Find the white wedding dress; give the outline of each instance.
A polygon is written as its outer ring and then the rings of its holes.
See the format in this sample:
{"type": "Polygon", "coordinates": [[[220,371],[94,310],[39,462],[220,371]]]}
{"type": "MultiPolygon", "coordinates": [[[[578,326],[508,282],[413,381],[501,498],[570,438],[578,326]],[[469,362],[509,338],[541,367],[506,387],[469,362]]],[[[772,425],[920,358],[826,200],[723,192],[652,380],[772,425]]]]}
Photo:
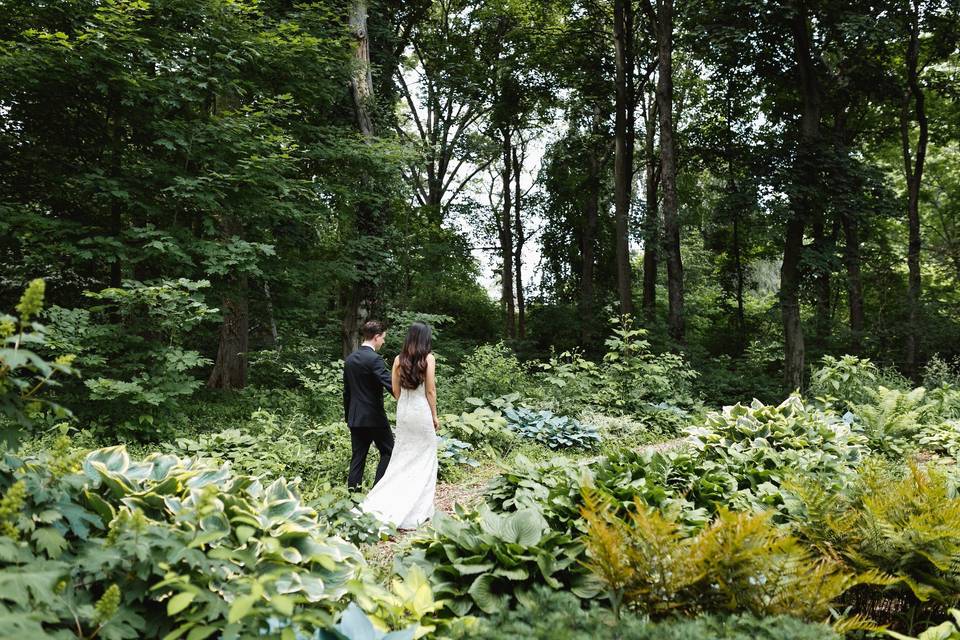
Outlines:
{"type": "Polygon", "coordinates": [[[434,429],[431,410],[425,392],[425,388],[422,383],[416,390],[402,388],[397,405],[397,414],[395,442],[390,461],[383,477],[373,488],[361,504],[361,509],[400,529],[414,529],[433,517],[438,464],[437,449],[437,436],[434,429]]]}

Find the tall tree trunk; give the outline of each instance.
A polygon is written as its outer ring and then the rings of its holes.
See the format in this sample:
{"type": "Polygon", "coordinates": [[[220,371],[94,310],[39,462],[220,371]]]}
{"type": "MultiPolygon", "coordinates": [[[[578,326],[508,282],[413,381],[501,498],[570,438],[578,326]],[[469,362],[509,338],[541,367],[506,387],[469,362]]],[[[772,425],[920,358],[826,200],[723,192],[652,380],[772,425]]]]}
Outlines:
{"type": "MultiPolygon", "coordinates": [[[[737,355],[742,355],[746,345],[745,302],[744,303],[745,272],[742,258],[741,217],[739,210],[734,210],[733,215],[733,252],[735,276],[735,293],[737,305],[736,322],[737,333],[736,348],[737,355]]],[[[736,190],[736,183],[731,178],[731,187],[736,190]]]]}
{"type": "Polygon", "coordinates": [[[522,273],[522,251],[526,239],[523,225],[521,207],[521,160],[515,145],[512,151],[513,167],[513,172],[515,191],[513,206],[514,211],[515,263],[515,271],[517,311],[517,334],[520,339],[526,338],[525,313],[525,302],[522,273]]]}
{"type": "MultiPolygon", "coordinates": [[[[115,181],[119,181],[122,171],[122,125],[119,114],[121,101],[116,89],[111,86],[108,92],[109,109],[111,124],[110,147],[110,177],[115,181]]],[[[119,197],[113,196],[111,200],[110,227],[116,242],[121,243],[120,237],[122,233],[122,204],[119,197]]],[[[122,261],[120,255],[116,255],[110,265],[110,287],[119,288],[122,283],[122,261]]]]}
{"type": "Polygon", "coordinates": [[[633,71],[634,65],[633,36],[634,11],[631,0],[614,0],[614,34],[616,71],[615,76],[616,97],[615,102],[615,149],[614,172],[615,194],[615,235],[618,290],[621,314],[633,314],[632,285],[629,245],[629,221],[633,174],[633,127],[634,111],[633,107],[634,93],[633,71]]]}
{"type": "Polygon", "coordinates": [[[673,30],[673,0],[658,0],[657,7],[658,74],[656,95],[658,104],[661,165],[661,177],[663,192],[663,214],[667,268],[668,302],[668,329],[671,337],[680,342],[684,341],[685,335],[683,269],[680,248],[680,232],[676,186],[676,162],[673,123],[673,93],[672,70],[673,30]]]}
{"type": "MultiPolygon", "coordinates": [[[[226,391],[245,388],[248,358],[249,328],[248,277],[245,272],[231,274],[227,280],[221,303],[221,310],[223,318],[220,330],[218,350],[213,368],[207,382],[207,387],[226,391]]],[[[219,221],[219,230],[223,243],[235,237],[244,237],[245,233],[240,218],[233,213],[225,213],[219,221]]],[[[234,91],[225,91],[220,93],[212,92],[212,108],[217,112],[229,111],[239,107],[242,98],[234,91]]]]}
{"type": "Polygon", "coordinates": [[[592,342],[592,324],[590,320],[594,315],[595,241],[599,217],[599,207],[601,184],[601,164],[599,151],[597,147],[597,139],[600,135],[601,121],[599,108],[595,106],[592,133],[588,149],[588,170],[581,240],[582,244],[581,249],[582,266],[581,273],[581,303],[580,308],[581,342],[586,345],[592,342]]]}
{"type": "Polygon", "coordinates": [[[274,348],[279,350],[279,339],[272,298],[268,282],[264,280],[263,285],[263,290],[266,303],[271,340],[271,346],[274,348]]]}
{"type": "MultiPolygon", "coordinates": [[[[218,349],[213,369],[206,383],[209,388],[228,390],[241,389],[245,387],[247,370],[249,334],[248,274],[241,272],[231,278],[224,293],[221,304],[223,318],[220,330],[218,349]]],[[[242,234],[242,226],[235,217],[226,217],[221,224],[221,233],[225,240],[242,234]]]]}
{"type": "Polygon", "coordinates": [[[513,267],[514,253],[512,207],[512,147],[511,132],[508,126],[501,129],[503,162],[502,179],[502,209],[499,222],[499,230],[502,262],[501,279],[502,288],[501,301],[504,312],[504,337],[513,339],[516,335],[516,318],[514,296],[514,280],[513,267]]]}
{"type": "Polygon", "coordinates": [[[361,135],[365,138],[372,138],[374,134],[374,125],[372,117],[371,106],[373,99],[373,84],[370,58],[367,7],[367,0],[353,0],[350,7],[349,20],[349,26],[354,38],[353,55],[355,65],[350,84],[352,101],[354,106],[356,122],[361,135]]]}
{"type": "Polygon", "coordinates": [[[815,319],[815,334],[817,342],[821,348],[825,348],[827,339],[829,338],[831,326],[831,287],[828,254],[828,239],[825,232],[823,213],[822,209],[817,212],[819,217],[813,222],[813,249],[819,257],[819,264],[816,270],[815,281],[816,302],[815,319]]]}
{"type": "Polygon", "coordinates": [[[804,230],[814,204],[810,195],[816,182],[816,149],[819,139],[821,102],[810,49],[810,38],[805,5],[801,5],[791,21],[801,98],[801,148],[798,154],[796,179],[802,186],[792,198],[792,212],[786,226],[783,261],[781,269],[781,312],[784,331],[785,381],[787,389],[791,391],[801,388],[803,384],[805,361],[805,348],[800,305],[800,264],[803,252],[804,230]]]}
{"type": "Polygon", "coordinates": [[[249,311],[247,291],[248,279],[245,273],[236,277],[222,303],[223,320],[220,332],[218,350],[214,367],[207,381],[207,387],[224,390],[244,389],[247,374],[249,331],[249,311]]]}
{"type": "Polygon", "coordinates": [[[905,366],[906,374],[916,379],[918,374],[920,337],[922,329],[920,256],[922,248],[919,211],[920,190],[928,140],[928,124],[925,106],[925,96],[919,84],[919,8],[920,0],[913,0],[910,21],[910,36],[906,57],[907,90],[904,95],[900,118],[901,140],[908,199],[907,212],[909,235],[907,260],[908,264],[908,320],[905,366]],[[910,123],[911,98],[913,111],[919,130],[915,156],[911,162],[910,123]]]}
{"type": "Polygon", "coordinates": [[[860,261],[860,245],[858,223],[853,213],[846,213],[842,218],[845,245],[844,250],[844,259],[847,277],[848,315],[850,334],[850,352],[854,354],[860,354],[862,350],[862,340],[864,325],[864,304],[860,261]]]}
{"type": "Polygon", "coordinates": [[[735,349],[738,356],[743,354],[746,344],[745,304],[744,300],[745,278],[745,271],[742,253],[742,216],[739,204],[739,189],[737,183],[737,174],[734,166],[735,142],[732,125],[733,118],[732,99],[733,83],[728,81],[726,88],[726,101],[725,119],[726,123],[727,191],[732,218],[732,231],[733,253],[735,285],[735,297],[737,305],[736,318],[736,329],[737,335],[735,349]]]}
{"type": "MultiPolygon", "coordinates": [[[[350,86],[357,127],[363,137],[369,141],[374,135],[374,125],[372,115],[373,85],[370,61],[369,40],[367,24],[367,0],[353,0],[350,7],[349,23],[354,39],[353,55],[355,64],[350,86]]],[[[359,346],[361,325],[369,315],[375,286],[366,276],[360,275],[354,281],[344,284],[341,290],[340,299],[343,306],[342,333],[342,352],[345,357],[359,346]]],[[[360,235],[377,234],[376,213],[368,203],[360,202],[356,217],[356,230],[360,235]]],[[[369,187],[369,177],[363,176],[361,180],[363,191],[369,187]]],[[[357,269],[362,274],[364,269],[357,269]]]]}
{"type": "Polygon", "coordinates": [[[658,187],[660,176],[660,161],[655,149],[656,125],[658,117],[656,100],[652,99],[645,111],[644,157],[645,161],[645,216],[643,224],[644,247],[643,268],[643,311],[649,323],[655,317],[657,271],[660,245],[658,187]]]}

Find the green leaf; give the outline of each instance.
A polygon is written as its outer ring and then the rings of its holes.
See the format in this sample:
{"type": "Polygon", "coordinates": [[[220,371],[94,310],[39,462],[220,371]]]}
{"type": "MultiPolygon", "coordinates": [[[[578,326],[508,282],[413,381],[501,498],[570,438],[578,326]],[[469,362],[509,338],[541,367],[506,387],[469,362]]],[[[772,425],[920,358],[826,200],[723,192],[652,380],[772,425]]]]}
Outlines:
{"type": "Polygon", "coordinates": [[[205,625],[191,629],[186,638],[186,640],[204,640],[220,630],[217,626],[209,625],[205,625]]]}
{"type": "Polygon", "coordinates": [[[0,600],[7,600],[25,608],[29,608],[31,598],[36,602],[52,602],[56,598],[53,592],[54,585],[69,571],[69,565],[61,562],[47,561],[39,561],[20,567],[7,567],[0,571],[0,600]]]}
{"type": "Polygon", "coordinates": [[[248,594],[237,598],[231,605],[228,615],[228,623],[235,623],[250,613],[253,606],[260,600],[260,596],[252,594],[248,594]]]}
{"type": "Polygon", "coordinates": [[[506,540],[527,547],[536,546],[540,541],[547,526],[541,514],[536,509],[526,509],[513,513],[502,521],[501,536],[506,540]]]}
{"type": "Polygon", "coordinates": [[[287,616],[292,616],[294,609],[294,600],[284,595],[275,595],[270,598],[270,602],[274,609],[281,614],[287,616]]]}
{"type": "Polygon", "coordinates": [[[484,574],[477,577],[471,585],[468,592],[478,607],[484,612],[488,614],[495,614],[502,610],[506,605],[509,597],[505,594],[497,594],[492,590],[495,583],[495,578],[490,574],[484,574]]]}
{"type": "Polygon", "coordinates": [[[61,533],[52,527],[44,527],[35,530],[31,537],[36,544],[38,549],[42,550],[49,558],[54,559],[58,558],[68,546],[67,542],[61,533]]]}
{"type": "Polygon", "coordinates": [[[182,592],[170,598],[167,604],[167,614],[170,616],[174,616],[190,605],[195,598],[197,594],[190,591],[182,592]]]}

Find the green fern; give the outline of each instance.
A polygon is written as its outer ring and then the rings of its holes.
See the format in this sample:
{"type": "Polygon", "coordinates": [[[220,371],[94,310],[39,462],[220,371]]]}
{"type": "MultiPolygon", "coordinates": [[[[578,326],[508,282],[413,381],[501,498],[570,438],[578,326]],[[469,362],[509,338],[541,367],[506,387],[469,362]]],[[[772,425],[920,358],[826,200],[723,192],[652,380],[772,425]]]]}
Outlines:
{"type": "MultiPolygon", "coordinates": [[[[616,611],[622,604],[655,617],[673,613],[749,612],[759,616],[788,614],[811,620],[823,620],[829,617],[832,605],[847,591],[860,585],[882,585],[890,580],[876,570],[859,572],[846,568],[839,560],[818,554],[771,521],[772,513],[740,513],[721,509],[712,523],[692,537],[686,535],[681,527],[638,500],[625,517],[619,516],[610,497],[595,489],[585,487],[582,513],[589,526],[584,539],[588,560],[585,564],[603,584],[616,611]]],[[[868,621],[857,621],[861,625],[869,625],[868,621]]]]}
{"type": "Polygon", "coordinates": [[[817,548],[820,553],[838,558],[852,571],[881,571],[889,575],[889,585],[882,589],[866,588],[856,590],[845,600],[859,611],[893,624],[938,614],[960,602],[960,499],[954,496],[947,476],[936,468],[924,468],[912,462],[905,470],[886,463],[873,462],[861,470],[858,482],[849,495],[829,495],[814,482],[790,487],[800,508],[793,512],[794,524],[799,536],[817,548]]]}

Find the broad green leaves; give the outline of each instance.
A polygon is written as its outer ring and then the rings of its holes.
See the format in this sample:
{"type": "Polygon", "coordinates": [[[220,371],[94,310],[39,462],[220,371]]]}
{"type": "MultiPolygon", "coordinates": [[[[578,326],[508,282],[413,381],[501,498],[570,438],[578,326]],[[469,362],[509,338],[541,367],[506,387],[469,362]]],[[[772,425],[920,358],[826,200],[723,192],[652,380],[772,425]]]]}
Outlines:
{"type": "Polygon", "coordinates": [[[522,437],[534,440],[552,449],[577,448],[588,448],[596,446],[600,441],[600,436],[598,431],[595,427],[583,424],[573,418],[555,415],[551,412],[546,410],[535,411],[520,407],[505,410],[504,415],[510,427],[522,437]]]}
{"type": "MultiPolygon", "coordinates": [[[[329,627],[348,597],[357,597],[374,613],[393,600],[371,582],[358,548],[330,534],[316,511],[303,505],[295,484],[280,478],[265,485],[257,478],[233,475],[227,467],[211,466],[208,461],[158,454],[133,461],[123,446],[92,451],[82,462],[55,447],[53,454],[22,460],[8,456],[0,463],[0,527],[0,635],[7,636],[12,629],[41,627],[53,636],[67,629],[110,638],[161,638],[250,637],[275,624],[280,634],[309,634],[329,627]]],[[[403,602],[412,598],[412,611],[402,606],[389,622],[400,629],[438,607],[421,573],[398,587],[403,602]]]]}
{"type": "Polygon", "coordinates": [[[443,598],[448,609],[455,615],[462,616],[472,611],[492,613],[502,610],[517,599],[522,599],[533,585],[545,582],[555,588],[575,584],[585,572],[576,562],[583,547],[566,534],[551,531],[538,509],[531,507],[512,513],[498,514],[483,506],[477,513],[461,513],[455,518],[438,512],[426,536],[415,541],[415,550],[408,560],[429,570],[436,592],[443,598]]]}

